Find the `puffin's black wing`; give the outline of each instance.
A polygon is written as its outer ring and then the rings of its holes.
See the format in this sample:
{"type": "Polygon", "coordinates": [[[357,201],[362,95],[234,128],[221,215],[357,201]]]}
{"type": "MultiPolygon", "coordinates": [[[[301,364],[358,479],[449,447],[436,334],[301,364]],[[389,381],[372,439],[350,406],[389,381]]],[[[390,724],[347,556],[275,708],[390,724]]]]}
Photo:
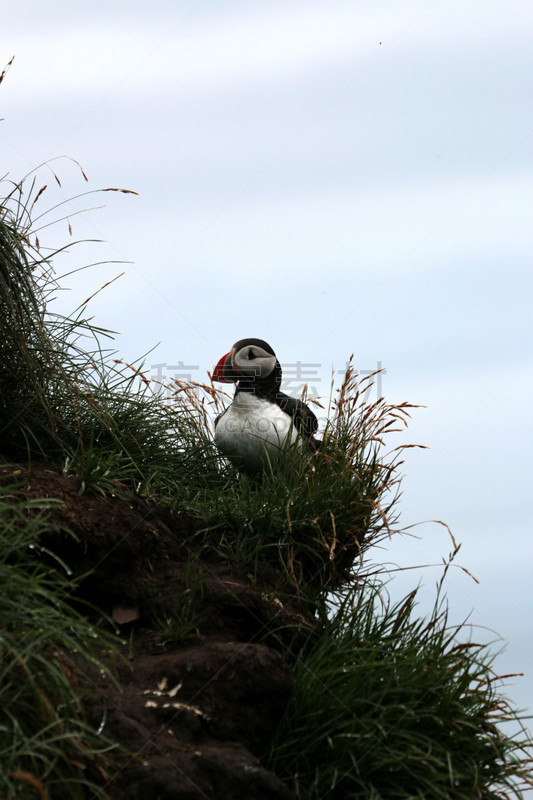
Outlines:
{"type": "Polygon", "coordinates": [[[294,424],[298,432],[302,433],[309,442],[311,449],[314,451],[318,449],[319,444],[313,435],[318,430],[318,421],[314,413],[301,401],[291,397],[279,391],[276,396],[276,401],[281,410],[291,416],[294,424]]]}

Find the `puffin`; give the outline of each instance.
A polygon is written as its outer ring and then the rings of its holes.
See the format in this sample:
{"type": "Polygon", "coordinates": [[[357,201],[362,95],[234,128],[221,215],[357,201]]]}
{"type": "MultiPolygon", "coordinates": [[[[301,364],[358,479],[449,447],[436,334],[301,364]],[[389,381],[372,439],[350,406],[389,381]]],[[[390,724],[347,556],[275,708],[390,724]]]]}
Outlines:
{"type": "Polygon", "coordinates": [[[256,338],[245,338],[236,342],[230,351],[219,360],[211,378],[216,382],[237,384],[232,403],[216,418],[214,441],[220,451],[238,464],[244,472],[255,476],[263,470],[269,461],[276,461],[287,447],[297,446],[301,452],[314,452],[318,450],[319,444],[314,435],[318,428],[318,422],[314,413],[301,401],[287,395],[281,391],[282,370],[273,348],[264,340],[256,338]]]}

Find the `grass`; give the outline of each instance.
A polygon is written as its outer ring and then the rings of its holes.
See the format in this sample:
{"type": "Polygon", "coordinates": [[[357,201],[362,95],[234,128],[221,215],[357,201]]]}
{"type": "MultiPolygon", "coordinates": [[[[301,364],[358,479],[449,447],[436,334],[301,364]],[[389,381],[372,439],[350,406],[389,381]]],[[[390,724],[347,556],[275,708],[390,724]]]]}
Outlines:
{"type": "Polygon", "coordinates": [[[449,625],[447,605],[439,591],[433,612],[427,620],[416,615],[416,590],[396,605],[384,602],[383,587],[368,583],[345,594],[334,615],[324,621],[323,635],[314,647],[297,660],[294,679],[295,689],[266,761],[292,787],[299,798],[375,798],[450,798],[465,800],[477,797],[489,800],[519,795],[520,788],[532,787],[531,762],[523,756],[529,742],[525,729],[516,739],[502,734],[501,723],[518,717],[499,692],[501,683],[493,669],[494,657],[485,645],[473,642],[464,625],[449,625]]]}
{"type": "MultiPolygon", "coordinates": [[[[368,551],[397,531],[403,446],[387,451],[388,435],[406,427],[412,405],[365,401],[370,377],[360,380],[349,367],[343,385],[331,395],[323,445],[315,455],[289,451],[258,480],[242,475],[216,451],[212,438],[212,418],[228,398],[210,384],[175,382],[168,388],[147,380],[140,361],[129,365],[101,343],[111,334],[88,321],[85,306],[70,318],[51,313],[47,303],[59,286],[53,276],[53,254],[44,258],[32,230],[31,212],[42,192],[33,177],[6,192],[0,216],[0,455],[13,462],[43,461],[79,478],[82,490],[109,497],[146,498],[197,518],[197,533],[190,536],[191,575],[183,596],[183,617],[156,621],[155,628],[162,648],[197,635],[192,607],[202,589],[196,565],[213,559],[244,567],[251,576],[270,568],[283,592],[306,599],[315,611],[316,631],[313,647],[285,653],[294,670],[294,690],[284,718],[264,760],[290,783],[301,798],[502,798],[520,795],[520,782],[528,784],[531,765],[528,734],[507,738],[498,725],[507,718],[520,719],[499,693],[491,651],[469,640],[465,627],[450,625],[441,590],[432,616],[426,620],[416,615],[416,591],[396,606],[383,601],[386,572],[371,579],[365,567],[368,551]],[[334,596],[338,599],[336,613],[326,613],[334,596]]],[[[45,508],[32,508],[6,491],[2,497],[2,577],[7,588],[0,602],[3,675],[0,687],[0,785],[5,796],[84,797],[92,768],[95,782],[106,768],[106,745],[84,722],[72,653],[98,666],[95,647],[102,646],[102,634],[66,603],[69,589],[63,565],[45,566],[33,558],[47,524],[45,508]]]]}
{"type": "Polygon", "coordinates": [[[44,798],[85,798],[89,789],[94,797],[103,796],[98,787],[102,782],[112,744],[101,737],[85,722],[77,687],[84,673],[104,668],[98,656],[100,649],[115,646],[115,638],[90,625],[85,616],[73,609],[68,601],[71,587],[64,564],[36,559],[36,555],[49,556],[40,546],[40,536],[50,528],[46,513],[53,507],[53,501],[29,501],[16,496],[8,486],[0,485],[0,518],[2,533],[0,540],[0,660],[0,797],[34,797],[36,791],[44,798]]]}
{"type": "Polygon", "coordinates": [[[184,588],[178,592],[176,599],[179,600],[179,611],[172,614],[168,613],[159,616],[152,620],[154,639],[158,647],[165,649],[172,648],[185,642],[202,638],[198,626],[199,622],[196,612],[196,608],[203,598],[206,579],[205,571],[195,558],[189,558],[184,567],[184,588]]]}
{"type": "MultiPolygon", "coordinates": [[[[293,585],[325,589],[337,586],[348,580],[353,569],[358,570],[367,549],[390,535],[396,519],[395,505],[399,490],[402,447],[391,453],[383,453],[383,434],[406,426],[411,404],[391,405],[382,398],[371,404],[363,402],[369,378],[360,381],[350,366],[342,385],[330,400],[329,418],[320,452],[302,455],[297,447],[287,451],[283,460],[270,464],[260,481],[237,473],[233,467],[219,456],[213,445],[212,419],[219,411],[227,397],[210,385],[175,382],[175,413],[182,423],[183,450],[200,464],[198,483],[194,469],[187,469],[187,482],[176,491],[176,473],[171,458],[158,471],[158,494],[165,493],[164,469],[170,469],[171,481],[167,502],[183,504],[206,520],[203,540],[221,556],[250,563],[260,558],[281,568],[293,585]]],[[[182,451],[177,452],[178,461],[183,459],[182,451]]]]}

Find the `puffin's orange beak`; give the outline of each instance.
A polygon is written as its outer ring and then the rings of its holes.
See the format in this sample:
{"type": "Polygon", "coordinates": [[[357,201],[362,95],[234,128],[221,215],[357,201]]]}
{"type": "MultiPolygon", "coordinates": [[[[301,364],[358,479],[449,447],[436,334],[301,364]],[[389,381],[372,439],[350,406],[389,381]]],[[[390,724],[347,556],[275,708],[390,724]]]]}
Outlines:
{"type": "Polygon", "coordinates": [[[233,366],[231,362],[231,358],[233,351],[230,351],[221,358],[214,369],[212,379],[217,382],[230,383],[238,381],[241,372],[238,368],[233,366]]]}

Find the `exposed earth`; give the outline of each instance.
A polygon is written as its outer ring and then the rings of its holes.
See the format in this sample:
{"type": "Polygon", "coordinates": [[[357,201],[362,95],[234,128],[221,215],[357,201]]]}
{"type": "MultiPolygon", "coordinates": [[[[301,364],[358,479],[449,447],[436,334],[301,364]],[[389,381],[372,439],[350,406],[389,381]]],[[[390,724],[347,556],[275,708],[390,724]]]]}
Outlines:
{"type": "Polygon", "coordinates": [[[271,568],[255,576],[217,560],[199,560],[189,549],[189,537],[202,528],[202,520],[142,501],[131,502],[109,495],[81,492],[80,481],[42,465],[34,465],[30,471],[20,468],[1,468],[0,477],[18,488],[26,498],[56,498],[62,503],[50,511],[54,526],[42,543],[67,564],[76,577],[92,572],[79,583],[74,599],[91,602],[95,619],[100,611],[114,619],[123,643],[115,651],[101,654],[102,660],[115,664],[118,686],[104,672],[80,679],[90,696],[85,709],[89,721],[125,749],[111,771],[106,789],[110,797],[143,800],[289,800],[296,795],[275,775],[263,767],[259,761],[284,710],[291,690],[291,669],[286,648],[297,649],[313,635],[312,614],[293,599],[287,600],[280,589],[279,575],[271,568]]]}

